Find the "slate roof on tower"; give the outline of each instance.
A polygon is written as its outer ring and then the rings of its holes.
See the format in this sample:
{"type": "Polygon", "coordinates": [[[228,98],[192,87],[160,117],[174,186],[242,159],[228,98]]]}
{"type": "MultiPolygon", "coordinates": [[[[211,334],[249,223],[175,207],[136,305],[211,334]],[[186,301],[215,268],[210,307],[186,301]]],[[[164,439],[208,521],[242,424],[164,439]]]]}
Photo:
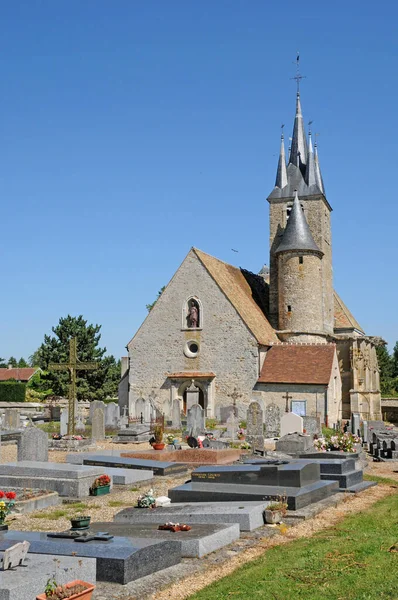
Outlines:
{"type": "Polygon", "coordinates": [[[351,329],[359,331],[360,333],[364,333],[364,331],[358,322],[354,317],[337,293],[334,290],[334,320],[335,318],[334,328],[337,333],[339,329],[351,329]]]}
{"type": "Polygon", "coordinates": [[[337,347],[333,344],[307,345],[282,344],[274,346],[267,352],[258,381],[258,383],[308,384],[328,385],[331,377],[333,363],[337,347]]]}
{"type": "Polygon", "coordinates": [[[324,254],[319,248],[314,240],[299,201],[298,195],[296,191],[290,216],[285,229],[280,243],[275,253],[279,253],[289,251],[297,251],[314,252],[320,255],[324,254]]]}

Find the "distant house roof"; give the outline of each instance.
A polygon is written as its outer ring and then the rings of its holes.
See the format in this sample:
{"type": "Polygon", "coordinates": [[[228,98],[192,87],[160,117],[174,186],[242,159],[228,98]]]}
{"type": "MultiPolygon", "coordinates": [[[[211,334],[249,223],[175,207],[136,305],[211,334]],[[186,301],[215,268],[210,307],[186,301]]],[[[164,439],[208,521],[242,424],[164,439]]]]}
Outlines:
{"type": "Polygon", "coordinates": [[[336,292],[334,290],[334,317],[335,321],[334,326],[335,329],[355,329],[363,333],[364,333],[362,328],[336,292]]]}
{"type": "Polygon", "coordinates": [[[273,346],[267,353],[261,371],[258,383],[310,384],[314,384],[329,385],[336,348],[334,344],[304,345],[282,344],[273,346]]]}
{"type": "Polygon", "coordinates": [[[233,266],[220,260],[193,247],[193,250],[206,269],[238,313],[259,344],[268,346],[278,342],[277,335],[267,319],[263,311],[265,307],[260,307],[261,299],[257,289],[260,284],[264,284],[263,278],[233,266]]]}
{"type": "Polygon", "coordinates": [[[5,381],[13,379],[17,381],[25,382],[29,381],[34,374],[38,371],[40,371],[40,369],[36,367],[32,368],[0,368],[0,381],[5,381]]]}

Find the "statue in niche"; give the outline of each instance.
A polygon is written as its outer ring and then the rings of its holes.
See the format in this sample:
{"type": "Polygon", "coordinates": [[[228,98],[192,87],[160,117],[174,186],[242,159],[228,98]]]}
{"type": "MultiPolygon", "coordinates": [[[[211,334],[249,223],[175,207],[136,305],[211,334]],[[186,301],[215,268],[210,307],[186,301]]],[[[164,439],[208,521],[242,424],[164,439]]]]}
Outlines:
{"type": "Polygon", "coordinates": [[[190,300],[188,308],[188,313],[187,320],[189,329],[190,328],[197,328],[199,324],[199,310],[197,304],[194,300],[190,300]]]}

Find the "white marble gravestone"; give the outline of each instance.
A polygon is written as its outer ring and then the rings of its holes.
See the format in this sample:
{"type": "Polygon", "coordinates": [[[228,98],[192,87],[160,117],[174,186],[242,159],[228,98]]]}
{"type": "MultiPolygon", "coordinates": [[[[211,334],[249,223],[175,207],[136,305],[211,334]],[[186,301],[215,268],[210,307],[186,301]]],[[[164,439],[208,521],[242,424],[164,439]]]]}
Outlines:
{"type": "Polygon", "coordinates": [[[303,433],[303,418],[300,416],[290,412],[284,414],[281,419],[280,438],[290,433],[303,433]]]}
{"type": "Polygon", "coordinates": [[[60,413],[60,433],[62,436],[67,435],[68,429],[68,409],[66,408],[61,408],[60,413]]]}
{"type": "Polygon", "coordinates": [[[120,417],[120,412],[119,405],[114,402],[110,402],[112,403],[106,404],[105,412],[105,427],[116,428],[120,417]]]}
{"type": "Polygon", "coordinates": [[[22,566],[30,547],[30,542],[26,541],[22,541],[24,542],[19,542],[5,550],[4,550],[2,558],[0,558],[0,564],[3,571],[20,566],[22,566]]]}
{"type": "Polygon", "coordinates": [[[194,437],[196,437],[203,434],[205,430],[205,417],[203,408],[199,404],[195,404],[187,411],[187,426],[188,434],[194,437]]]}
{"type": "Polygon", "coordinates": [[[235,440],[237,436],[237,419],[233,411],[231,411],[226,421],[227,430],[226,435],[227,433],[226,437],[235,440]]]}

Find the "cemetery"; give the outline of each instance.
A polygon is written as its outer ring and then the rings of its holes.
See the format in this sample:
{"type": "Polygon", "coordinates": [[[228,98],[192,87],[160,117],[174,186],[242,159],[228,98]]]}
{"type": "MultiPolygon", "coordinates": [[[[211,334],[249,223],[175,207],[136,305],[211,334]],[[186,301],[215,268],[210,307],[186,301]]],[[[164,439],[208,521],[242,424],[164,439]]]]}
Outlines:
{"type": "Polygon", "coordinates": [[[15,458],[0,463],[0,494],[16,493],[0,525],[0,550],[6,564],[9,548],[21,549],[24,577],[18,566],[6,570],[0,580],[0,596],[12,600],[22,598],[28,587],[39,595],[52,575],[55,565],[71,575],[59,578],[59,586],[77,579],[93,586],[93,599],[102,597],[111,590],[115,598],[123,598],[122,589],[139,590],[142,598],[149,598],[160,573],[165,573],[171,585],[191,572],[190,561],[219,556],[225,563],[228,548],[255,547],[261,536],[271,539],[279,533],[278,525],[268,525],[271,512],[267,507],[286,506],[276,521],[291,530],[344,501],[348,492],[355,498],[373,488],[377,482],[364,479],[364,468],[369,460],[395,462],[396,429],[381,422],[369,424],[352,420],[349,432],[308,433],[304,431],[303,418],[291,412],[279,415],[277,427],[273,414],[267,430],[266,413],[255,400],[249,406],[245,422],[239,422],[229,411],[225,421],[208,430],[201,406],[193,405],[179,431],[168,434],[161,420],[138,424],[108,405],[96,402],[85,412],[75,416],[75,425],[92,423],[90,437],[81,436],[82,446],[72,446],[74,431],[70,426],[69,409],[59,415],[66,442],[63,448],[53,448],[53,437],[28,420],[24,427],[19,414],[8,415],[9,428],[1,431],[2,452],[15,458]],[[150,444],[156,422],[165,442],[163,450],[155,450],[150,444]],[[342,451],[333,446],[349,438],[358,442],[344,442],[350,450],[342,451]],[[107,421],[118,435],[106,435],[107,421]],[[323,450],[328,443],[335,450],[323,450]]]}

